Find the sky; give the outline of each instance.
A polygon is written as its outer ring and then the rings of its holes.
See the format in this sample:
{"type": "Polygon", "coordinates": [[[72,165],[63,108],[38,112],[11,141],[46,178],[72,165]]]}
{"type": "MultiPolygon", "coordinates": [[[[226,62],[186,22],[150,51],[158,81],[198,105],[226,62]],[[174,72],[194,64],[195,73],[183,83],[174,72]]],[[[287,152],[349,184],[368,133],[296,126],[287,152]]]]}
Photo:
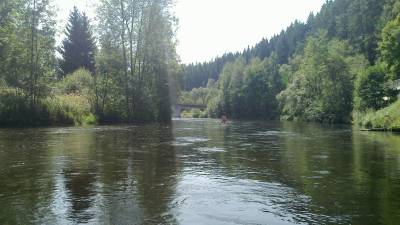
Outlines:
{"type": "MultiPolygon", "coordinates": [[[[292,22],[296,20],[305,21],[311,12],[318,12],[325,0],[177,0],[174,9],[175,15],[179,20],[179,26],[177,32],[177,36],[178,42],[177,51],[183,63],[200,62],[207,61],[228,52],[240,51],[259,42],[263,38],[269,38],[286,28],[292,22]]],[[[95,21],[95,14],[94,10],[97,0],[56,0],[56,4],[59,9],[58,14],[59,28],[60,32],[65,25],[65,19],[74,5],[87,12],[90,18],[95,21]]]]}

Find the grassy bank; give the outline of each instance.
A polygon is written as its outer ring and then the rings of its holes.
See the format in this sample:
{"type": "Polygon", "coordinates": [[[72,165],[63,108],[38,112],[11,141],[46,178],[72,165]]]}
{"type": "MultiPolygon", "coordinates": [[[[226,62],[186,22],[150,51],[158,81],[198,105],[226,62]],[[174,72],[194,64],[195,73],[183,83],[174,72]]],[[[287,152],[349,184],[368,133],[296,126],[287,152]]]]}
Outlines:
{"type": "Polygon", "coordinates": [[[71,94],[53,95],[46,98],[38,100],[33,103],[28,103],[29,101],[27,95],[21,90],[10,88],[0,88],[0,126],[41,126],[64,125],[89,125],[97,123],[97,119],[91,112],[91,105],[88,97],[81,95],[71,94]]]}
{"type": "Polygon", "coordinates": [[[88,98],[84,96],[80,95],[75,95],[71,94],[69,95],[61,95],[50,97],[45,100],[45,106],[49,113],[49,120],[51,124],[85,125],[93,125],[97,123],[97,120],[95,116],[91,111],[91,105],[88,98]]]}
{"type": "Polygon", "coordinates": [[[41,96],[32,101],[25,89],[15,88],[0,84],[0,126],[20,127],[33,126],[73,125],[89,125],[96,124],[97,120],[93,113],[93,95],[91,89],[93,86],[93,78],[89,72],[81,69],[76,71],[60,81],[55,81],[52,85],[45,89],[41,96]]]}
{"type": "Polygon", "coordinates": [[[354,114],[355,123],[366,129],[378,130],[391,131],[400,131],[400,99],[398,101],[391,105],[385,108],[378,111],[370,111],[363,113],[358,113],[360,112],[354,114]]]}

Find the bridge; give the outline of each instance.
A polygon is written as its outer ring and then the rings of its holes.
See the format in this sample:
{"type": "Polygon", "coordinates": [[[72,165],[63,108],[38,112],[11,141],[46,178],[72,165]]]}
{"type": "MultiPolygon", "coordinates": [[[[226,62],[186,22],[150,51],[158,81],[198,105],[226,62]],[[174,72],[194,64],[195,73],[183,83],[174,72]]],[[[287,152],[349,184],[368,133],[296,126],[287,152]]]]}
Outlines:
{"type": "Polygon", "coordinates": [[[180,118],[183,111],[188,111],[193,109],[197,109],[202,110],[206,109],[207,106],[206,105],[192,104],[177,104],[172,107],[172,112],[173,112],[172,116],[176,118],[180,118]]]}

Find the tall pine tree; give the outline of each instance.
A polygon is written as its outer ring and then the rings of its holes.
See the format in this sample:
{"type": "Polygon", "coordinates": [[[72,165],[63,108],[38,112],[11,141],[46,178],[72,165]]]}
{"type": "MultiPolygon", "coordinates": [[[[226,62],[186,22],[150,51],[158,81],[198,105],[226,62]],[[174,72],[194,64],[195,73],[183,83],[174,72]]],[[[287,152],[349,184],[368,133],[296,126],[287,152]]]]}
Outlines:
{"type": "Polygon", "coordinates": [[[60,67],[62,76],[71,73],[80,68],[84,68],[94,73],[95,71],[95,63],[94,58],[96,49],[95,40],[92,35],[91,28],[88,17],[84,13],[80,13],[78,9],[74,7],[70,14],[68,23],[65,33],[66,37],[63,41],[61,49],[59,51],[62,56],[60,67]]]}

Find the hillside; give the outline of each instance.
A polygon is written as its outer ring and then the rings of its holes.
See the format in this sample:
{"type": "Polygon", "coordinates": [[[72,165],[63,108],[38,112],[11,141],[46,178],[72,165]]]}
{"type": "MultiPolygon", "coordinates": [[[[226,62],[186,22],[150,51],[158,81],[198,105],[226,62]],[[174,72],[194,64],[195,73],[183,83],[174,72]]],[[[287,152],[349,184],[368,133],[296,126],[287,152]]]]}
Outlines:
{"type": "Polygon", "coordinates": [[[316,15],[310,14],[306,22],[295,21],[283,31],[269,39],[264,39],[253,47],[236,53],[229,53],[205,63],[184,65],[181,87],[185,91],[180,101],[195,102],[200,92],[209,106],[207,112],[209,116],[218,116],[223,114],[236,118],[258,118],[271,119],[280,117],[284,119],[341,123],[347,123],[352,120],[351,116],[353,111],[377,110],[387,106],[395,100],[396,93],[384,85],[399,78],[400,58],[397,54],[398,31],[400,26],[399,1],[395,0],[336,0],[326,2],[316,15]],[[391,101],[384,101],[382,97],[388,97],[391,101]],[[211,79],[218,82],[209,82],[211,79]]]}

